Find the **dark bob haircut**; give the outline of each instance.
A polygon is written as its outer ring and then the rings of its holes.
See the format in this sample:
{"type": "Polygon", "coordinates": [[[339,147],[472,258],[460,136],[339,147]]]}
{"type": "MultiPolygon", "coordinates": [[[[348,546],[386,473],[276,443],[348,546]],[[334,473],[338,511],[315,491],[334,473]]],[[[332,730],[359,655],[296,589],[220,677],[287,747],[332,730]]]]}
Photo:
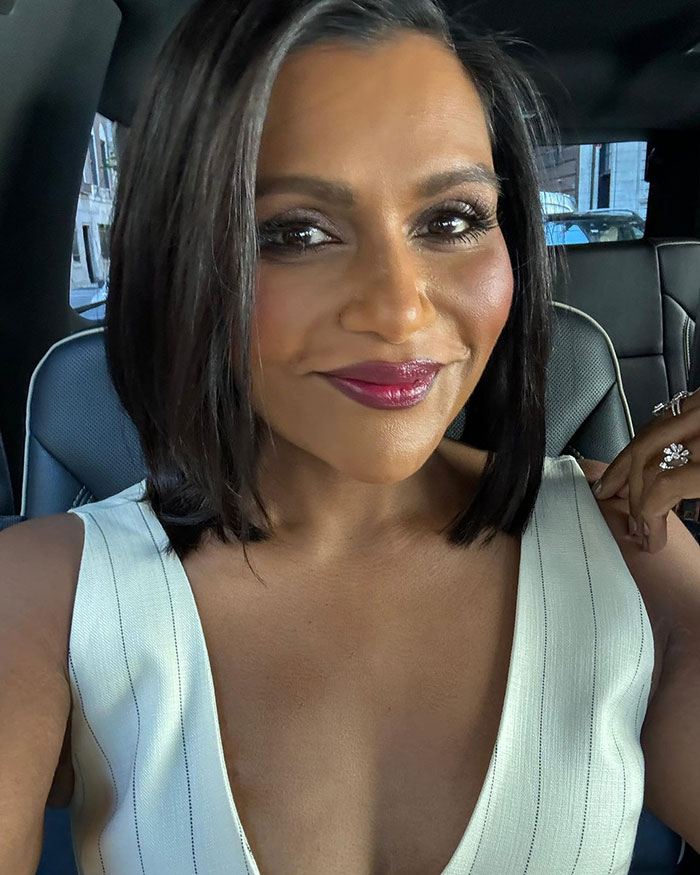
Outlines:
{"type": "Polygon", "coordinates": [[[274,532],[258,491],[257,466],[264,423],[251,406],[250,335],[259,252],[255,204],[257,157],[270,94],[281,65],[291,54],[320,41],[337,40],[362,47],[377,44],[406,29],[432,35],[457,55],[480,95],[487,119],[495,170],[502,182],[498,216],[514,272],[514,296],[509,316],[483,374],[463,412],[448,430],[463,442],[489,452],[474,500],[446,526],[449,542],[468,546],[481,536],[487,545],[498,531],[521,535],[527,527],[541,482],[545,452],[545,382],[550,349],[551,290],[554,264],[546,247],[538,185],[537,145],[552,144],[556,126],[526,71],[505,49],[521,41],[451,20],[435,0],[198,0],[182,19],[161,50],[135,114],[122,160],[114,214],[105,336],[108,365],[117,393],[138,431],[147,469],[146,496],[171,541],[166,550],[184,558],[209,530],[223,543],[245,543],[270,539],[274,532]]]}

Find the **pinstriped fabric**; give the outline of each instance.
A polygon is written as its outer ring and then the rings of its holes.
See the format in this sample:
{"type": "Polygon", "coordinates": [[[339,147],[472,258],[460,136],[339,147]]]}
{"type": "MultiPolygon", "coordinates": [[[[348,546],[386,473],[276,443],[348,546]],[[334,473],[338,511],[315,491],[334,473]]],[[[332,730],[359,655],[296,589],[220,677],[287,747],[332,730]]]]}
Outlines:
{"type": "Polygon", "coordinates": [[[69,641],[70,676],[73,705],[71,714],[72,758],[76,775],[81,775],[70,808],[75,856],[81,875],[180,875],[186,873],[205,875],[258,875],[238,823],[228,786],[216,718],[215,698],[201,626],[187,581],[164,554],[165,536],[154,515],[136,500],[142,483],[117,495],[74,511],[84,519],[85,537],[69,641]]]}
{"type": "Polygon", "coordinates": [[[622,875],[629,871],[643,799],[644,763],[639,738],[649,696],[654,662],[652,630],[643,601],[578,464],[571,455],[547,460],[543,483],[530,524],[523,537],[514,637],[506,694],[496,747],[480,797],[466,831],[443,875],[561,875],[622,875]]]}
{"type": "MultiPolygon", "coordinates": [[[[622,875],[629,870],[643,798],[644,762],[639,739],[648,701],[654,657],[652,629],[641,597],[574,457],[546,458],[542,489],[522,543],[514,636],[503,712],[490,765],[475,808],[459,844],[442,875],[622,875]]],[[[228,782],[208,656],[195,601],[181,562],[163,553],[168,538],[143,496],[143,481],[112,497],[71,511],[84,519],[85,539],[70,635],[69,660],[73,705],[71,719],[76,790],[71,805],[75,853],[81,875],[260,875],[242,827],[228,782]]]]}

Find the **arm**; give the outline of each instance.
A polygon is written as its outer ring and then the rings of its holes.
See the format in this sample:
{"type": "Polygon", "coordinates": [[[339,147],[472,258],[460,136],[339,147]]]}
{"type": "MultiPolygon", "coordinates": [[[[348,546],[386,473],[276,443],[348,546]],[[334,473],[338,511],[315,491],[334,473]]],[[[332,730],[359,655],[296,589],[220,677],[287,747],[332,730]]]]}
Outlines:
{"type": "Polygon", "coordinates": [[[684,838],[695,850],[700,849],[700,547],[675,513],[670,513],[667,525],[668,541],[666,547],[650,558],[648,573],[656,577],[655,584],[665,591],[666,602],[673,624],[658,690],[648,710],[641,737],[646,766],[645,806],[668,826],[684,838]]]}
{"type": "Polygon", "coordinates": [[[66,668],[70,615],[81,550],[76,553],[77,536],[82,541],[82,524],[79,519],[66,513],[20,523],[0,532],[0,872],[16,875],[34,875],[41,856],[44,811],[63,743],[70,711],[70,690],[66,668]]]}
{"type": "MultiPolygon", "coordinates": [[[[647,710],[641,734],[641,744],[645,760],[645,786],[644,807],[696,849],[700,849],[700,546],[673,511],[667,516],[667,544],[655,554],[646,553],[634,541],[626,540],[628,505],[627,499],[614,497],[598,503],[642,596],[653,624],[666,641],[658,684],[647,710]]],[[[591,485],[604,472],[607,464],[585,459],[579,463],[591,485]]]]}

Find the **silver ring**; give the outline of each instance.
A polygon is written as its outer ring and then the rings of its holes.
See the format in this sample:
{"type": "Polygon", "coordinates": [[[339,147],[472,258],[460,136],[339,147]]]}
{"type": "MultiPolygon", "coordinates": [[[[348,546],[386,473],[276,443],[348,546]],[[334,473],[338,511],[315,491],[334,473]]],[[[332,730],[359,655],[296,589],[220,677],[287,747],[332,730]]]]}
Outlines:
{"type": "MultiPolygon", "coordinates": [[[[673,443],[668,447],[664,447],[664,460],[659,463],[659,467],[664,470],[668,470],[686,465],[689,460],[689,450],[685,449],[681,443],[673,443]]],[[[652,411],[653,416],[656,417],[663,415],[666,411],[671,410],[673,416],[681,415],[681,403],[684,398],[693,393],[683,390],[671,398],[668,402],[663,402],[656,405],[652,411]]]]}
{"type": "Polygon", "coordinates": [[[687,464],[689,460],[689,450],[685,449],[681,443],[673,443],[668,447],[664,447],[664,460],[659,465],[660,469],[668,470],[674,468],[681,467],[687,464]]]}
{"type": "Polygon", "coordinates": [[[674,416],[681,414],[681,400],[693,394],[683,389],[667,402],[662,402],[658,404],[653,408],[652,413],[655,417],[660,416],[668,410],[672,411],[674,416]]]}

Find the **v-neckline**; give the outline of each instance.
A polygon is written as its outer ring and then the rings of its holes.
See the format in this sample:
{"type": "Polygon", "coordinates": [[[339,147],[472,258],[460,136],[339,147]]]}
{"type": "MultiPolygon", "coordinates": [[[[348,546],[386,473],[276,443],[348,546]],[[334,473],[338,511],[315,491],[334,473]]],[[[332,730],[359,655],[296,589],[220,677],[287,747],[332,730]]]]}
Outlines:
{"type": "MultiPolygon", "coordinates": [[[[460,856],[487,801],[487,787],[492,781],[499,743],[508,723],[512,723],[512,678],[522,645],[520,644],[523,606],[522,585],[525,576],[532,532],[530,524],[521,537],[514,628],[506,686],[496,739],[484,780],[471,816],[453,853],[440,875],[457,875],[456,866],[462,863],[460,856]]],[[[226,765],[221,732],[221,726],[208,648],[192,586],[183,563],[174,551],[169,557],[162,551],[163,562],[169,562],[180,578],[180,582],[187,594],[196,620],[194,626],[203,655],[204,673],[213,708],[215,741],[219,757],[222,777],[230,807],[232,818],[242,840],[246,865],[252,875],[261,875],[257,862],[254,857],[235,803],[226,765]]],[[[166,545],[169,541],[167,534],[148,501],[142,501],[166,545]]],[[[145,479],[135,485],[140,487],[139,496],[145,494],[145,479]]],[[[543,486],[550,460],[546,458],[542,476],[543,486]]]]}

